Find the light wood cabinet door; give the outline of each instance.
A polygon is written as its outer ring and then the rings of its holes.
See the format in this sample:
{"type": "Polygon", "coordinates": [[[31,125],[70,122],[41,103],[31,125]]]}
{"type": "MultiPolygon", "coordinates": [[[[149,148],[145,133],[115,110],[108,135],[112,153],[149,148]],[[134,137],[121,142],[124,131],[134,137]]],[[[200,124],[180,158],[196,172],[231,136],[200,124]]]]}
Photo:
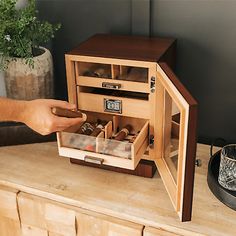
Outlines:
{"type": "Polygon", "coordinates": [[[28,232],[31,231],[31,235],[55,235],[72,236],[76,236],[75,211],[71,209],[65,205],[61,204],[39,197],[24,193],[20,193],[18,196],[18,202],[20,215],[21,219],[21,223],[25,226],[23,229],[24,235],[28,235],[28,232]]]}
{"type": "Polygon", "coordinates": [[[156,134],[155,136],[160,138],[156,141],[157,155],[155,161],[159,172],[174,207],[179,216],[181,221],[191,221],[194,178],[196,147],[196,136],[197,114],[197,103],[195,100],[179,80],[171,69],[164,63],[159,63],[157,66],[157,71],[156,75],[157,81],[157,108],[158,106],[157,118],[158,124],[155,130],[156,134]],[[177,134],[175,131],[171,116],[173,108],[177,110],[178,122],[179,126],[177,134]]]}
{"type": "Polygon", "coordinates": [[[0,235],[3,236],[21,236],[21,233],[20,222],[7,217],[4,217],[0,216],[0,235]]]}
{"type": "Polygon", "coordinates": [[[4,186],[0,186],[0,216],[6,217],[14,220],[19,221],[18,209],[17,204],[17,196],[18,190],[12,189],[4,186]]]}
{"type": "Polygon", "coordinates": [[[20,223],[17,206],[17,195],[18,191],[14,189],[8,188],[4,186],[0,186],[0,235],[3,236],[20,236],[20,223]]]}
{"type": "Polygon", "coordinates": [[[22,224],[21,228],[22,236],[48,236],[48,232],[47,230],[32,226],[24,224],[22,224]]]}
{"type": "Polygon", "coordinates": [[[138,224],[133,223],[100,214],[59,203],[39,197],[21,192],[18,195],[18,204],[22,227],[22,236],[89,236],[142,236],[143,226],[138,224]]]}

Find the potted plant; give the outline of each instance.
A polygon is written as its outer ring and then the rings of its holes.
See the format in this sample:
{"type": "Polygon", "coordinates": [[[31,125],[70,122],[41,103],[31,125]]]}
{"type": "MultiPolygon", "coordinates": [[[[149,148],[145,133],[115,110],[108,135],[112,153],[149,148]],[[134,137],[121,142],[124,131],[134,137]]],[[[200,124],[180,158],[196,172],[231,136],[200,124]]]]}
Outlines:
{"type": "Polygon", "coordinates": [[[54,33],[60,28],[60,24],[53,25],[46,21],[38,21],[35,0],[28,0],[28,3],[22,9],[16,9],[17,0],[0,0],[0,70],[5,70],[5,81],[7,96],[11,98],[29,100],[37,98],[48,98],[53,97],[53,66],[51,52],[40,45],[47,43],[50,39],[54,37],[54,33]]]}

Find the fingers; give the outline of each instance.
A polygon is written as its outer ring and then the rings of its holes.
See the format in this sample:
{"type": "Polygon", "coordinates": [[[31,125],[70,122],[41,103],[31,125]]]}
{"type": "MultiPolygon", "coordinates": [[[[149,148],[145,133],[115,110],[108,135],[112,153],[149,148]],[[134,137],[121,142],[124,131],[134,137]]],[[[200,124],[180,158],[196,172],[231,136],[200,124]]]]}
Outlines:
{"type": "Polygon", "coordinates": [[[51,100],[47,100],[49,101],[49,105],[52,107],[50,108],[54,107],[58,107],[67,109],[72,110],[76,108],[76,105],[74,104],[69,103],[65,101],[57,100],[49,99],[51,100]]]}
{"type": "Polygon", "coordinates": [[[60,131],[65,129],[71,126],[78,125],[83,122],[84,122],[84,119],[82,118],[70,118],[58,117],[54,119],[54,123],[55,131],[60,131]]]}

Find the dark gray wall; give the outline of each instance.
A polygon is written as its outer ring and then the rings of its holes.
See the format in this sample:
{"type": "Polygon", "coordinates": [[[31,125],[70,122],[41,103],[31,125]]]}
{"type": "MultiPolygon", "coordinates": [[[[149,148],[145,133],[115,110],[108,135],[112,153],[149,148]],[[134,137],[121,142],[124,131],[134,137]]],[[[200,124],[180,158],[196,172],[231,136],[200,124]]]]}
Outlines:
{"type": "Polygon", "coordinates": [[[38,7],[42,18],[52,21],[62,23],[62,28],[53,42],[52,47],[55,65],[56,81],[55,80],[57,98],[66,98],[66,86],[64,62],[64,53],[91,35],[97,33],[141,34],[155,36],[169,36],[178,38],[177,61],[177,65],[176,72],[180,79],[199,102],[199,116],[198,131],[200,140],[209,141],[214,138],[219,137],[223,137],[229,141],[236,142],[236,126],[235,122],[236,114],[236,7],[236,1],[224,0],[148,0],[38,0],[38,7]]]}
{"type": "Polygon", "coordinates": [[[55,86],[56,98],[67,99],[67,91],[65,73],[64,54],[83,41],[92,35],[98,33],[130,34],[131,30],[131,0],[38,0],[37,2],[40,18],[45,19],[51,22],[59,22],[62,26],[52,43],[52,53],[54,58],[55,86]]]}
{"type": "Polygon", "coordinates": [[[201,0],[153,0],[151,6],[151,29],[152,35],[173,36],[178,39],[177,60],[177,74],[181,80],[199,102],[199,126],[198,132],[201,139],[208,138],[223,137],[229,141],[236,142],[236,44],[236,1],[222,0],[223,1],[201,0]]]}

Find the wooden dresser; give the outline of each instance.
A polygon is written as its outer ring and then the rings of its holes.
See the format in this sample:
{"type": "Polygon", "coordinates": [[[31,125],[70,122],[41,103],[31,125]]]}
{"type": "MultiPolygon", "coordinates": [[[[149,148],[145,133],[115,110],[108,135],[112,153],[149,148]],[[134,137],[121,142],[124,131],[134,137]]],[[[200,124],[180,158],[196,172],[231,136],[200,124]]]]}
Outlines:
{"type": "Polygon", "coordinates": [[[68,159],[59,158],[56,143],[43,143],[5,147],[0,147],[0,236],[7,236],[114,236],[180,236],[209,235],[220,236],[235,235],[236,229],[236,213],[225,206],[215,198],[208,188],[206,180],[207,164],[209,157],[209,146],[198,144],[197,158],[201,158],[203,166],[196,168],[192,222],[183,223],[179,221],[160,177],[158,173],[151,179],[118,173],[95,168],[71,164],[68,159]]]}

